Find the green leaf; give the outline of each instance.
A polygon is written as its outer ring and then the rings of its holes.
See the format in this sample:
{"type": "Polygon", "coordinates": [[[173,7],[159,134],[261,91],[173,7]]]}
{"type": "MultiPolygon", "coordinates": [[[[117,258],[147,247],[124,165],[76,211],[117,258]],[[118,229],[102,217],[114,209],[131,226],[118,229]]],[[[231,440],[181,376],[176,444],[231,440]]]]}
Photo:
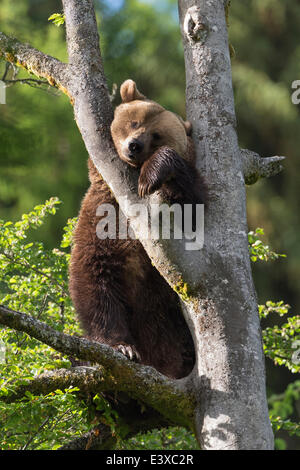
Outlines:
{"type": "Polygon", "coordinates": [[[65,15],[63,14],[57,13],[53,13],[48,19],[48,21],[52,21],[56,26],[60,26],[64,24],[65,22],[65,15]]]}

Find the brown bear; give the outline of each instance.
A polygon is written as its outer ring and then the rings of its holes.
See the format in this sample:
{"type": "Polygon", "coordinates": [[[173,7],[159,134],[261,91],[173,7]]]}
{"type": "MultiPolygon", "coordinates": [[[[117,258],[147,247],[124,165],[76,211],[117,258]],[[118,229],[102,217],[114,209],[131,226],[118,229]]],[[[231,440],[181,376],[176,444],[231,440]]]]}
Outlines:
{"type": "MultiPolygon", "coordinates": [[[[179,378],[189,374],[194,364],[194,348],[191,335],[183,317],[177,295],[151,263],[141,243],[134,239],[98,239],[96,232],[96,227],[99,221],[95,210],[102,204],[112,204],[116,209],[118,205],[110,190],[99,174],[90,159],[88,161],[91,185],[83,201],[74,235],[74,242],[71,255],[69,288],[73,302],[84,330],[89,338],[111,346],[129,358],[154,367],[162,373],[170,377],[179,378]]],[[[163,200],[169,203],[203,203],[204,187],[193,164],[195,159],[192,141],[188,135],[191,130],[191,125],[153,101],[148,100],[137,90],[135,82],[128,80],[122,84],[120,91],[122,102],[116,109],[111,128],[112,137],[120,158],[133,167],[140,168],[138,191],[141,198],[159,189],[163,200]]]]}

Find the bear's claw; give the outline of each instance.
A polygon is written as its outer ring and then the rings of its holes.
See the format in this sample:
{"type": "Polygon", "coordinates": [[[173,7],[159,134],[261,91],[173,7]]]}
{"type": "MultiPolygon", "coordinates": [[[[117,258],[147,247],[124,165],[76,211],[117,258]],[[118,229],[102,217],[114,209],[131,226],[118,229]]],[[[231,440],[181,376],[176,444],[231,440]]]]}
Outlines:
{"type": "Polygon", "coordinates": [[[115,346],[114,345],[114,349],[119,352],[121,353],[130,360],[140,362],[141,360],[140,354],[138,352],[134,346],[132,346],[124,344],[119,344],[115,346]]]}
{"type": "Polygon", "coordinates": [[[143,182],[139,182],[138,191],[140,197],[143,198],[153,193],[157,189],[154,184],[143,182]]]}

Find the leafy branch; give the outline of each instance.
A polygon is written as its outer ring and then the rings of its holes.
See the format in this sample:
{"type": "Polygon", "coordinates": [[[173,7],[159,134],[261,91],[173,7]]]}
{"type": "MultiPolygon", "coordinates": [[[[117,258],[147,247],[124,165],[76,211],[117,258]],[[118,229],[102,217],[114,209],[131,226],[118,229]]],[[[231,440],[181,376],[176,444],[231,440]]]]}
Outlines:
{"type": "Polygon", "coordinates": [[[286,255],[273,252],[269,247],[269,246],[264,244],[259,238],[264,235],[264,230],[261,228],[256,228],[256,230],[248,232],[248,239],[250,256],[253,263],[259,260],[264,261],[269,261],[278,259],[280,257],[286,257],[286,255]]]}
{"type": "Polygon", "coordinates": [[[300,381],[298,380],[289,385],[283,394],[278,395],[274,395],[269,398],[270,414],[271,419],[273,428],[276,433],[280,430],[286,430],[290,435],[294,435],[300,437],[300,424],[294,422],[289,419],[294,412],[294,403],[300,399],[300,381]]]}
{"type": "Polygon", "coordinates": [[[65,15],[60,13],[53,13],[48,19],[48,21],[50,21],[58,27],[64,24],[65,22],[65,15]]]}

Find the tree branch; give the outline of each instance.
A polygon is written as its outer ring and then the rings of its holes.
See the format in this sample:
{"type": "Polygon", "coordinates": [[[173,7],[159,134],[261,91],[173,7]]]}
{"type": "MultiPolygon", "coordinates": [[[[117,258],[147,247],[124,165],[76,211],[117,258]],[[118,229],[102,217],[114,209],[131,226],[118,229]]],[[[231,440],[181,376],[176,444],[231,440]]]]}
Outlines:
{"type": "Polygon", "coordinates": [[[6,62],[5,66],[5,70],[3,76],[1,78],[2,81],[5,81],[10,67],[11,67],[11,64],[8,62],[6,62]]]}
{"type": "Polygon", "coordinates": [[[43,373],[31,379],[27,380],[12,391],[7,394],[0,397],[1,401],[8,403],[12,403],[24,397],[27,391],[28,391],[34,395],[46,395],[58,389],[63,390],[71,386],[79,388],[81,392],[85,394],[90,393],[97,393],[114,387],[117,385],[110,382],[110,378],[106,376],[104,368],[100,366],[96,367],[81,366],[69,369],[60,369],[43,373]]]}
{"type": "Polygon", "coordinates": [[[5,83],[5,87],[7,88],[17,84],[26,85],[30,86],[30,87],[39,89],[53,95],[53,96],[57,96],[59,93],[59,91],[54,89],[53,88],[49,83],[49,81],[30,78],[25,78],[23,79],[5,80],[1,80],[5,83]]]}
{"type": "MultiPolygon", "coordinates": [[[[90,395],[105,392],[106,399],[112,398],[118,412],[121,412],[119,416],[120,424],[122,428],[122,437],[127,438],[131,437],[139,432],[145,432],[174,424],[179,424],[173,419],[167,418],[152,408],[146,407],[130,399],[126,393],[120,392],[120,384],[110,375],[105,370],[102,366],[91,367],[85,366],[81,366],[69,369],[62,369],[46,372],[32,379],[27,380],[15,389],[7,394],[0,397],[1,401],[7,403],[13,403],[25,397],[27,390],[34,395],[46,395],[58,389],[63,390],[69,387],[77,387],[79,390],[79,397],[86,397],[90,395]]],[[[93,430],[63,446],[59,450],[83,449],[90,450],[111,449],[114,445],[116,440],[109,427],[101,423],[93,430]]]]}
{"type": "Polygon", "coordinates": [[[58,450],[106,450],[113,449],[116,443],[116,437],[112,435],[110,427],[102,423],[100,423],[97,427],[82,436],[77,438],[57,449],[58,450]]]}
{"type": "Polygon", "coordinates": [[[93,0],[62,0],[65,16],[66,31],[69,62],[72,66],[76,67],[77,70],[82,68],[90,70],[96,67],[97,71],[102,70],[102,66],[101,61],[99,61],[100,56],[99,37],[97,27],[96,18],[94,12],[93,0]]]}
{"type": "Polygon", "coordinates": [[[27,44],[23,44],[16,39],[8,36],[1,32],[0,33],[0,57],[3,57],[6,61],[16,65],[35,75],[39,78],[46,78],[49,84],[59,89],[70,97],[68,89],[68,65],[51,56],[47,55],[27,44]]]}
{"type": "Polygon", "coordinates": [[[245,183],[248,185],[254,184],[260,178],[273,176],[277,174],[283,170],[281,163],[285,158],[284,156],[276,156],[263,158],[256,153],[250,150],[245,149],[241,149],[240,152],[242,160],[244,179],[245,177],[245,183]]]}
{"type": "MultiPolygon", "coordinates": [[[[115,351],[111,347],[96,342],[58,332],[46,324],[28,315],[17,312],[0,305],[0,323],[14,329],[24,332],[50,346],[62,353],[73,356],[86,361],[101,364],[103,368],[94,370],[77,368],[70,371],[58,371],[50,375],[40,377],[31,385],[36,391],[38,387],[44,392],[58,386],[66,388],[70,382],[78,384],[86,390],[95,390],[99,386],[98,391],[117,391],[124,392],[133,399],[141,401],[158,412],[172,422],[181,425],[191,427],[193,422],[193,417],[195,405],[193,395],[189,389],[189,379],[173,380],[166,377],[158,372],[152,367],[144,366],[131,362],[121,354],[115,351]]],[[[24,389],[22,387],[15,393],[18,395],[22,394],[24,389]]]]}

